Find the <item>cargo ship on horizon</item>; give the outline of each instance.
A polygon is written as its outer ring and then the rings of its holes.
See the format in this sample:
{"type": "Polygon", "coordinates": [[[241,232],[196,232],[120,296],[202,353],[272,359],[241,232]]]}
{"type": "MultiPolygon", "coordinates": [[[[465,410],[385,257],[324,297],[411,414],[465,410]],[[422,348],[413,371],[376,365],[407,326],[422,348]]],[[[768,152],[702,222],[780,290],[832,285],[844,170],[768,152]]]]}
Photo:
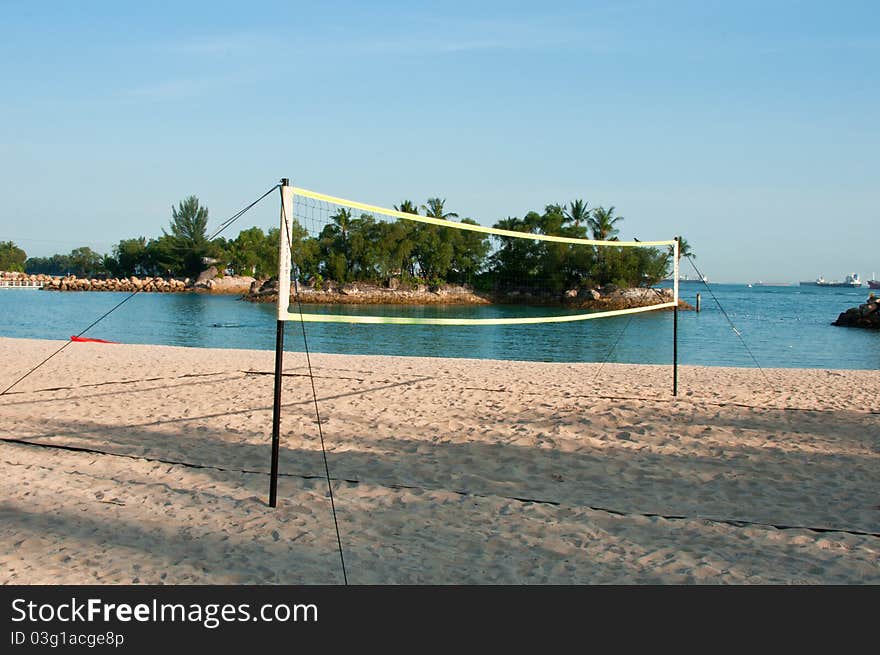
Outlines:
{"type": "Polygon", "coordinates": [[[853,273],[846,276],[844,281],[827,281],[821,276],[814,281],[801,281],[800,286],[836,287],[839,287],[857,288],[862,286],[862,282],[857,273],[853,273]]]}

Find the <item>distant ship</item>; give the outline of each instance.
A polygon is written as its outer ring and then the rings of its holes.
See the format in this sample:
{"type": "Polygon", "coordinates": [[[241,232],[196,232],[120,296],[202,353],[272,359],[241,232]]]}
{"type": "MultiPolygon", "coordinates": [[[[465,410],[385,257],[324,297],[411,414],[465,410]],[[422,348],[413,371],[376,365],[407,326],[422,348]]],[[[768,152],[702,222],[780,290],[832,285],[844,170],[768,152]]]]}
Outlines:
{"type": "Polygon", "coordinates": [[[750,287],[784,287],[791,286],[791,283],[787,282],[768,282],[758,281],[747,285],[750,287]]]}
{"type": "Polygon", "coordinates": [[[872,279],[867,281],[869,288],[874,289],[880,289],[880,280],[877,280],[875,274],[872,274],[872,279]]]}
{"type": "MultiPolygon", "coordinates": [[[[696,277],[689,277],[688,275],[682,274],[679,278],[679,284],[692,283],[702,283],[709,284],[709,278],[705,274],[702,278],[696,277]]],[[[674,279],[671,277],[661,280],[664,282],[669,283],[673,283],[674,279]]]]}
{"type": "Polygon", "coordinates": [[[861,287],[862,283],[857,273],[853,273],[845,277],[844,281],[827,281],[821,276],[814,281],[801,281],[799,286],[839,287],[845,287],[854,288],[861,287]]]}
{"type": "Polygon", "coordinates": [[[707,276],[703,275],[702,278],[698,277],[692,278],[686,275],[681,275],[679,278],[679,283],[704,283],[708,284],[709,280],[707,276]]]}

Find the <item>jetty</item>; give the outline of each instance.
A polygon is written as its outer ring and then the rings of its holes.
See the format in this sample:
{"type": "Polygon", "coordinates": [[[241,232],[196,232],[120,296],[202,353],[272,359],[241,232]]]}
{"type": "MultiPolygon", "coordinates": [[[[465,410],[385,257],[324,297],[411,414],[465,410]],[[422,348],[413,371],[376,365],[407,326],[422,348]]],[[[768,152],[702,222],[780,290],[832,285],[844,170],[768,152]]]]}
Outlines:
{"type": "Polygon", "coordinates": [[[21,279],[4,279],[0,279],[0,289],[42,289],[43,285],[43,282],[39,280],[21,279]]]}

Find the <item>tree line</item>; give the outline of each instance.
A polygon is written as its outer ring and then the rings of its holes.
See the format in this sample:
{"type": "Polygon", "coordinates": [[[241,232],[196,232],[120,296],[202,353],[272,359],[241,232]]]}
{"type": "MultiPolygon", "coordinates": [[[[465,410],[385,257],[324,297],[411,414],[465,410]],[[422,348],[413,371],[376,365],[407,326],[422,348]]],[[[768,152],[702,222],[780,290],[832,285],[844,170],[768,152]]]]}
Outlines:
{"type": "MultiPolygon", "coordinates": [[[[517,290],[554,293],[572,288],[613,284],[623,287],[651,285],[667,276],[672,261],[668,249],[651,248],[595,247],[497,236],[405,220],[385,221],[340,207],[318,233],[310,235],[298,222],[292,227],[292,259],[301,282],[322,285],[325,281],[385,283],[396,277],[400,282],[423,283],[433,287],[448,283],[468,283],[479,289],[506,292],[517,290]]],[[[159,237],[148,239],[144,236],[121,240],[109,254],[102,255],[85,246],[46,258],[28,258],[13,242],[0,242],[0,269],[60,275],[128,277],[134,275],[194,277],[212,262],[220,269],[264,279],[278,274],[278,228],[265,231],[256,226],[241,231],[234,239],[208,238],[208,210],[192,195],[173,207],[169,226],[159,237]]],[[[548,204],[543,211],[498,220],[494,227],[519,232],[616,241],[623,218],[611,207],[590,208],[584,200],[575,200],[566,204],[548,204]]],[[[394,206],[396,210],[456,223],[460,216],[446,209],[444,198],[430,198],[421,207],[408,200],[394,206]]],[[[459,222],[477,224],[472,219],[464,218],[459,222]]],[[[690,251],[684,241],[682,251],[690,251]]]]}

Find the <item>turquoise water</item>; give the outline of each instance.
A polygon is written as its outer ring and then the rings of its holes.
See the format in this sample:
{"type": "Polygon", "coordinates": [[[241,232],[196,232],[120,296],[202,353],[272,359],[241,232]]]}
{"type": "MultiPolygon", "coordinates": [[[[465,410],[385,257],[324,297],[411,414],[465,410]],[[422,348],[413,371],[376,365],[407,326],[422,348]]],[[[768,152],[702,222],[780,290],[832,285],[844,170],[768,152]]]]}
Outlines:
{"type": "MultiPolygon", "coordinates": [[[[574,323],[515,326],[474,327],[306,324],[310,349],[321,352],[479,358],[568,362],[615,362],[665,364],[672,361],[672,312],[664,311],[574,323]]],[[[880,333],[830,326],[841,311],[864,302],[869,290],[786,287],[748,288],[744,285],[713,285],[713,289],[762,367],[880,369],[880,333]]],[[[200,347],[274,349],[275,332],[274,306],[247,303],[232,297],[185,294],[142,294],[135,296],[86,335],[120,342],[200,347]]],[[[0,289],[0,336],[65,339],[81,330],[128,295],[123,293],[53,292],[0,289]]],[[[679,312],[679,363],[751,367],[755,364],[705,289],[694,285],[682,285],[682,297],[692,303],[697,290],[703,293],[703,312],[679,312]]],[[[483,307],[311,307],[311,311],[378,313],[392,315],[484,317],[546,315],[553,309],[499,306],[483,307]]],[[[301,324],[289,323],[286,334],[286,350],[302,350],[301,324]]]]}

